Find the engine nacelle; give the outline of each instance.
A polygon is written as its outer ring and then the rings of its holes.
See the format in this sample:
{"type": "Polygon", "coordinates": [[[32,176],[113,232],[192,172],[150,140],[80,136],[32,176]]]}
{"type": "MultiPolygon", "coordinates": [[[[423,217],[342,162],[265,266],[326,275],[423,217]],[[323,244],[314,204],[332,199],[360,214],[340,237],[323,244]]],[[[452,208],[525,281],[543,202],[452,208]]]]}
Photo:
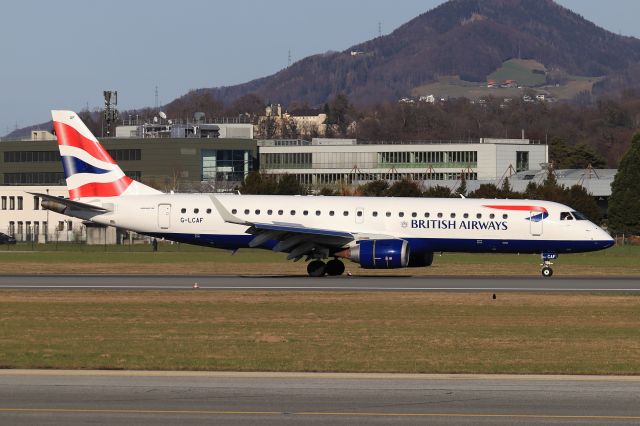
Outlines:
{"type": "Polygon", "coordinates": [[[396,239],[388,240],[363,240],[353,247],[336,254],[338,256],[348,258],[353,261],[360,264],[362,268],[373,269],[387,269],[407,267],[409,263],[410,253],[408,242],[404,240],[396,239]]]}
{"type": "Polygon", "coordinates": [[[41,205],[42,209],[51,211],[62,214],[65,214],[65,211],[69,208],[66,205],[52,200],[42,200],[41,205]]]}
{"type": "Polygon", "coordinates": [[[424,267],[432,265],[434,256],[433,252],[429,252],[411,251],[409,259],[409,267],[424,267]]]}

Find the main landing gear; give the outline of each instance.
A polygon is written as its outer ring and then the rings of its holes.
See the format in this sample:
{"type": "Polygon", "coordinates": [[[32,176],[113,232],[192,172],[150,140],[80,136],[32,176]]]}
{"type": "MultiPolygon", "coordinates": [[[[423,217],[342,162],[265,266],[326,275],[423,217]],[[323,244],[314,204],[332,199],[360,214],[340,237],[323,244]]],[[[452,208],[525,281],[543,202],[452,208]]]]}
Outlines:
{"type": "Polygon", "coordinates": [[[553,274],[553,270],[551,267],[552,263],[551,260],[555,259],[558,257],[556,253],[542,253],[541,256],[542,261],[541,266],[541,273],[543,277],[551,277],[553,274]]]}
{"type": "Polygon", "coordinates": [[[307,268],[308,275],[312,277],[321,277],[325,275],[334,276],[338,276],[343,274],[345,270],[345,267],[343,262],[337,259],[332,259],[326,263],[320,260],[314,260],[308,263],[307,268]]]}

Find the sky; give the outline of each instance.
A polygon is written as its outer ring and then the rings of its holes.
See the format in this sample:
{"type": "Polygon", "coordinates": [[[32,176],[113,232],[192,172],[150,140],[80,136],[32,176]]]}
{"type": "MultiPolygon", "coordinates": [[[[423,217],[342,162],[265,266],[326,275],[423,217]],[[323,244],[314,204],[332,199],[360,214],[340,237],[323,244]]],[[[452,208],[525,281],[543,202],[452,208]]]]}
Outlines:
{"type": "MultiPolygon", "coordinates": [[[[93,109],[103,106],[102,90],[118,90],[119,110],[154,106],[156,85],[160,106],[193,89],[237,84],[272,74],[287,66],[289,51],[293,62],[310,55],[332,50],[339,51],[377,36],[380,22],[382,34],[387,34],[410,19],[440,4],[443,0],[325,0],[321,2],[293,0],[238,0],[232,1],[184,0],[177,2],[136,0],[87,1],[9,0],[2,5],[0,16],[0,136],[20,127],[48,121],[50,109],[93,109]]],[[[640,31],[636,19],[640,14],[640,0],[557,0],[563,5],[610,31],[640,38],[640,31]]]]}

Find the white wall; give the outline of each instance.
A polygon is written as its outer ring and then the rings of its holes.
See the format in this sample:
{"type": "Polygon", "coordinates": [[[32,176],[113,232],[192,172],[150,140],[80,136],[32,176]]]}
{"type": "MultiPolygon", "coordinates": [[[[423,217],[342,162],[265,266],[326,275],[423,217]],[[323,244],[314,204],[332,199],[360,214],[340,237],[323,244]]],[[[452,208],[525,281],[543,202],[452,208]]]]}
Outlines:
{"type": "Polygon", "coordinates": [[[34,196],[28,192],[40,193],[68,197],[68,192],[65,186],[0,186],[0,232],[11,234],[10,226],[13,221],[13,235],[19,241],[25,241],[32,235],[35,241],[45,242],[45,232],[49,241],[73,241],[84,235],[84,227],[80,219],[72,218],[50,211],[44,210],[39,206],[34,206],[34,196]],[[18,205],[18,198],[22,196],[22,206],[18,205]],[[62,221],[62,230],[58,229],[62,221]],[[35,233],[36,228],[39,233],[36,237],[35,233]],[[13,210],[11,201],[13,198],[13,210]]]}

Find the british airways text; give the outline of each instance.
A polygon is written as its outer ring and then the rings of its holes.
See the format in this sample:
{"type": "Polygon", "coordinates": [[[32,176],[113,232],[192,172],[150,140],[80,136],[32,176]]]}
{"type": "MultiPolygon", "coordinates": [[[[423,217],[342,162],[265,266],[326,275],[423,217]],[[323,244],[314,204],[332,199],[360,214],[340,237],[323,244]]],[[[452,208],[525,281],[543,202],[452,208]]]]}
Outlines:
{"type": "Polygon", "coordinates": [[[459,221],[453,220],[431,219],[424,220],[422,219],[413,219],[410,224],[411,228],[418,229],[448,229],[453,230],[457,229],[480,230],[508,230],[508,223],[504,221],[490,221],[468,220],[459,221]]]}

